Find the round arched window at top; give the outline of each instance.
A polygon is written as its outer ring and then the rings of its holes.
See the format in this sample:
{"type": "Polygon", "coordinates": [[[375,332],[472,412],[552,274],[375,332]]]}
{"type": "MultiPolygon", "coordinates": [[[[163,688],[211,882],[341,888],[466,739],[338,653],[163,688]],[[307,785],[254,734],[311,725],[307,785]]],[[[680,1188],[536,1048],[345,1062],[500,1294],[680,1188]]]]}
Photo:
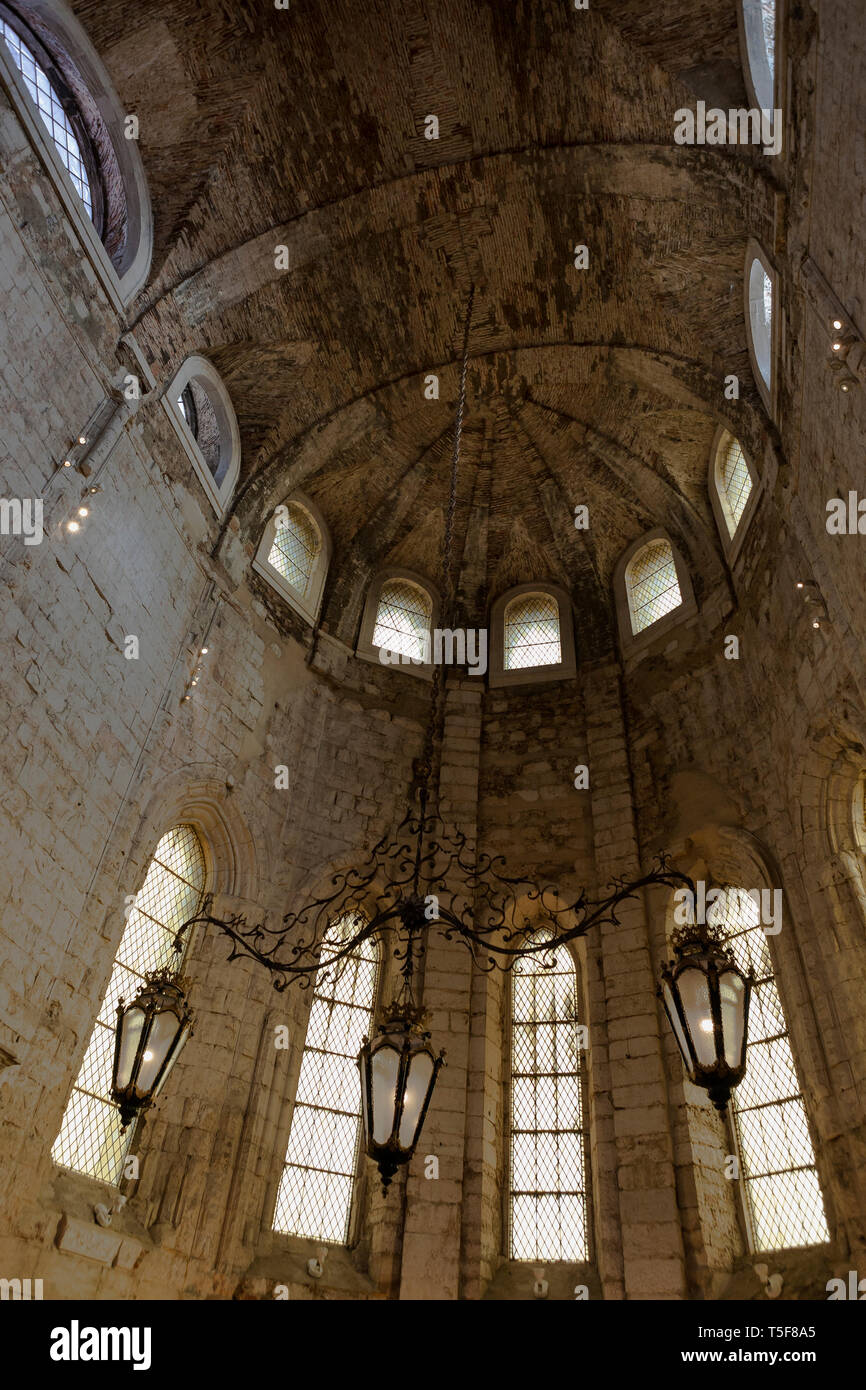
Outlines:
{"type": "Polygon", "coordinates": [[[5,5],[0,5],[0,35],[24,83],[85,210],[98,231],[102,233],[104,217],[102,186],[97,157],[84,120],[69,86],[51,54],[24,22],[5,5]]]}
{"type": "Polygon", "coordinates": [[[776,0],[742,0],[741,12],[742,38],[746,59],[746,75],[751,97],[756,107],[763,110],[774,110],[775,72],[776,0]]]}
{"type": "Polygon", "coordinates": [[[5,61],[3,79],[23,129],[58,190],[91,260],[119,303],[126,303],[143,287],[149,270],[152,248],[152,222],[149,196],[136,138],[127,138],[127,116],[114,92],[109,76],[82,26],[62,0],[17,0],[12,4],[0,3],[0,50],[5,61]]]}

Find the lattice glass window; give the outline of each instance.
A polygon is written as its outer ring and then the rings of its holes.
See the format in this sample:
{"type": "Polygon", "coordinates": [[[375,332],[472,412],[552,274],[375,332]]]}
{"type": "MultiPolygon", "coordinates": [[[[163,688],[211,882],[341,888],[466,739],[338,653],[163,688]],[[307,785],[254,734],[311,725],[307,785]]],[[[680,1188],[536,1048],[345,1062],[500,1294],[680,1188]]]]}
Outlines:
{"type": "Polygon", "coordinates": [[[629,563],[626,572],[626,585],[633,632],[636,635],[682,604],[682,598],[671,545],[666,539],[660,538],[649,543],[638,551],[629,563]]]}
{"type": "Polygon", "coordinates": [[[135,1126],[121,1136],[119,1111],[109,1099],[113,1064],[117,1002],[121,996],[128,1004],[141,987],[145,973],[159,968],[170,961],[175,932],[198,907],[205,881],[205,862],[200,840],[191,826],[181,824],[168,831],[159,841],[142,886],[131,907],[107,989],[51,1155],[58,1164],[114,1184],[118,1183],[135,1126]]]}
{"type": "Polygon", "coordinates": [[[0,14],[0,32],[19,72],[78,194],[89,216],[93,220],[93,203],[89,177],[82,149],[55,89],[46,73],[27,44],[0,14]]]}
{"type": "Polygon", "coordinates": [[[348,1240],[361,1128],[361,1090],[357,1060],[363,1037],[371,1032],[379,964],[379,947],[371,938],[337,965],[328,964],[334,953],[356,928],[358,917],[356,913],[334,920],[326,934],[316,978],[282,1178],[277,1196],[273,1230],[344,1245],[348,1240]]]}
{"type": "MultiPolygon", "coordinates": [[[[510,1258],[523,1260],[580,1262],[588,1259],[586,1182],[585,1177],[581,1059],[578,1032],[576,970],[566,946],[518,959],[512,976],[510,1191],[510,1258]]],[[[539,932],[532,941],[551,939],[549,933],[539,932]]]]}
{"type": "Polygon", "coordinates": [[[290,503],[276,526],[273,542],[268,557],[268,562],[303,598],[308,591],[321,545],[321,539],[318,529],[306,509],[295,503],[290,503]]]}
{"type": "Polygon", "coordinates": [[[708,913],[708,920],[719,926],[740,967],[753,973],[756,981],[751,998],[746,1077],[733,1092],[731,1105],[740,1155],[741,1179],[752,1230],[754,1249],[761,1252],[826,1242],[830,1239],[803,1099],[768,946],[756,902],[741,888],[730,887],[708,913]]]}
{"type": "Polygon", "coordinates": [[[562,658],[558,602],[551,596],[543,593],[519,595],[507,605],[504,616],[504,667],[509,670],[561,664],[562,658]]]}
{"type": "Polygon", "coordinates": [[[428,593],[419,586],[405,579],[394,579],[384,583],[379,596],[372,645],[416,661],[429,661],[430,630],[432,615],[432,601],[428,593]]]}
{"type": "Polygon", "coordinates": [[[752,481],[748,465],[739,442],[731,435],[725,433],[719,446],[716,465],[716,478],[723,511],[729,532],[733,536],[742,517],[752,489],[752,481]]]}

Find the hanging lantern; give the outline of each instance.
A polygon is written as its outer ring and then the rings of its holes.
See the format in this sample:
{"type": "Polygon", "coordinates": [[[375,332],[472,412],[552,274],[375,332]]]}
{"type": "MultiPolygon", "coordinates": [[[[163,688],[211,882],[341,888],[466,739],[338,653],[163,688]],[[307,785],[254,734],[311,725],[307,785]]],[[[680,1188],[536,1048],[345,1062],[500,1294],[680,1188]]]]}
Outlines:
{"type": "Polygon", "coordinates": [[[118,1001],[115,1050],[111,1094],[120,1111],[123,1131],[145,1109],[153,1104],[190,1033],[193,1015],[186,1000],[185,983],[172,969],[166,967],[145,975],[145,983],[132,1003],[125,1006],[122,998],[118,1001]]]}
{"type": "Polygon", "coordinates": [[[663,967],[658,991],[673,1029],[689,1079],[696,1085],[706,1090],[716,1109],[723,1112],[733,1089],[745,1076],[748,1014],[753,977],[742,972],[731,954],[711,926],[690,924],[675,932],[671,938],[675,959],[663,967]]]}
{"type": "Polygon", "coordinates": [[[377,1162],[385,1192],[399,1167],[408,1163],[415,1151],[438,1073],[444,1062],[444,1050],[436,1058],[429,1044],[430,1034],[424,1030],[425,1014],[411,1005],[394,1003],[385,1010],[385,1021],[379,1026],[379,1035],[371,1041],[365,1038],[358,1060],[361,1075],[362,1113],[367,1154],[377,1162]]]}

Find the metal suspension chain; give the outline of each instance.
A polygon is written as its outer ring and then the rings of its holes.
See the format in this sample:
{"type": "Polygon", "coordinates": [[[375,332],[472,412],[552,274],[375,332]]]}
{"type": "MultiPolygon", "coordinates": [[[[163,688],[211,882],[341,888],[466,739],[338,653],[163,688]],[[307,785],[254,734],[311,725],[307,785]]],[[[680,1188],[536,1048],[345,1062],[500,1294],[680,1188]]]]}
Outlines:
{"type": "MultiPolygon", "coordinates": [[[[475,289],[474,283],[470,287],[464,322],[460,377],[451,462],[449,491],[443,546],[442,578],[444,627],[452,628],[455,615],[456,587],[452,557],[463,421],[465,408],[469,336],[475,289]]],[[[441,659],[433,670],[430,711],[422,756],[422,783],[419,795],[421,825],[416,858],[416,892],[418,885],[424,824],[431,798],[431,791],[435,786],[435,803],[438,811],[439,775],[444,724],[444,671],[441,659]]]]}

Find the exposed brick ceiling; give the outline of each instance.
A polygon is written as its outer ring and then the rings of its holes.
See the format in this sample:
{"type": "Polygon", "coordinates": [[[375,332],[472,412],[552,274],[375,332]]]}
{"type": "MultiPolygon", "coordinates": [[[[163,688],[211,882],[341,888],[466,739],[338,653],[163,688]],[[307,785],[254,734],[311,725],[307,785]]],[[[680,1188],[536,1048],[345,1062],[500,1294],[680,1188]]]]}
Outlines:
{"type": "Polygon", "coordinates": [[[561,0],[393,0],[292,0],[287,12],[261,0],[84,1],[75,7],[106,62],[125,107],[137,112],[157,227],[153,278],[132,314],[140,337],[166,377],[190,350],[205,352],[224,375],[237,409],[245,452],[237,511],[251,538],[290,486],[315,498],[333,530],[336,561],[368,570],[388,561],[435,574],[447,480],[461,314],[470,278],[477,281],[459,538],[462,544],[471,505],[490,508],[485,554],[468,556],[465,586],[479,592],[545,573],[572,588],[607,585],[619,550],[651,524],[667,524],[696,564],[717,566],[717,543],[706,494],[707,453],[723,402],[722,377],[735,371],[743,382],[742,434],[755,438],[758,401],[748,363],[743,317],[743,258],[748,234],[772,241],[772,192],[763,158],[749,151],[675,146],[673,112],[697,98],[744,102],[735,0],[593,1],[586,13],[561,0]],[[578,537],[569,519],[575,502],[591,504],[591,532],[578,537]],[[441,399],[424,400],[424,376],[440,375],[441,399]],[[590,270],[573,268],[573,246],[590,246],[590,270]],[[274,245],[289,246],[290,271],[275,270],[274,245]],[[439,117],[440,140],[423,138],[428,113],[439,117]]]}

